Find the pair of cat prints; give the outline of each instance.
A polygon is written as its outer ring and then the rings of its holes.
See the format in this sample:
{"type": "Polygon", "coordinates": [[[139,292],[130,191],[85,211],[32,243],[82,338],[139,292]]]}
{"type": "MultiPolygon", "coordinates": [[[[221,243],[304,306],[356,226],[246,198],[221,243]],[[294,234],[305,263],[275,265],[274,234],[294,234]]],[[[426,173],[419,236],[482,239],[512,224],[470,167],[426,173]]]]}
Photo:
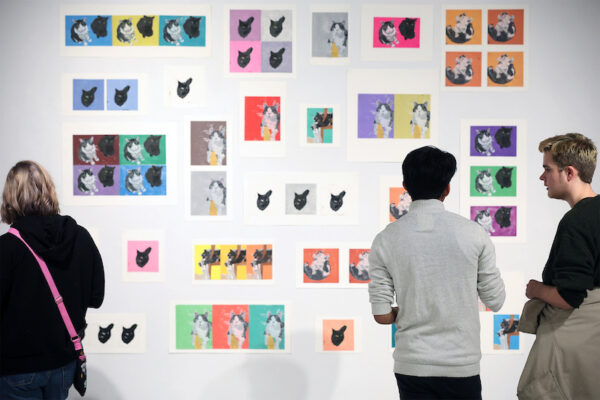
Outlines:
{"type": "Polygon", "coordinates": [[[258,9],[243,10],[239,9],[230,9],[229,14],[229,73],[293,73],[293,40],[294,36],[293,13],[291,9],[274,10],[258,9]]]}
{"type": "Polygon", "coordinates": [[[301,279],[299,279],[299,286],[310,287],[363,287],[370,281],[369,268],[369,257],[370,249],[365,247],[332,246],[330,247],[314,247],[305,245],[300,248],[298,256],[301,260],[298,267],[301,274],[301,279]],[[343,264],[346,268],[341,269],[343,264]]]}
{"type": "Polygon", "coordinates": [[[81,336],[86,353],[141,353],[145,352],[146,342],[146,332],[145,315],[141,314],[119,314],[89,313],[86,317],[87,325],[81,336]]]}
{"type": "Polygon", "coordinates": [[[139,105],[138,79],[72,79],[72,111],[138,111],[139,105]]]}
{"type": "Polygon", "coordinates": [[[525,55],[524,46],[526,42],[526,8],[518,9],[445,9],[445,16],[444,41],[445,45],[444,70],[444,87],[451,88],[500,88],[504,87],[521,88],[525,87],[525,55]]]}
{"type": "Polygon", "coordinates": [[[141,14],[142,15],[65,15],[65,46],[101,46],[105,47],[116,46],[141,46],[152,47],[181,46],[202,47],[206,46],[206,16],[141,14]]]}
{"type": "Polygon", "coordinates": [[[166,196],[166,135],[116,135],[73,135],[72,139],[73,175],[73,195],[78,196],[166,196]]]}
{"type": "Polygon", "coordinates": [[[431,101],[431,95],[427,94],[376,94],[358,93],[358,139],[430,139],[431,101]]]}
{"type": "Polygon", "coordinates": [[[239,283],[269,281],[273,281],[273,246],[269,244],[199,244],[194,246],[194,282],[235,282],[239,283]]]}
{"type": "Polygon", "coordinates": [[[524,168],[521,151],[516,145],[522,141],[522,126],[512,123],[501,125],[481,123],[464,123],[463,134],[468,136],[468,145],[463,143],[463,152],[467,152],[465,161],[461,167],[464,175],[462,188],[468,193],[468,199],[461,200],[469,207],[462,207],[464,213],[472,220],[476,222],[493,238],[517,238],[519,229],[518,220],[518,212],[521,208],[524,189],[521,181],[524,168]]]}
{"type": "Polygon", "coordinates": [[[172,309],[172,323],[175,329],[171,339],[170,352],[176,352],[216,351],[257,352],[289,351],[286,327],[286,306],[282,304],[175,304],[172,309]]]}

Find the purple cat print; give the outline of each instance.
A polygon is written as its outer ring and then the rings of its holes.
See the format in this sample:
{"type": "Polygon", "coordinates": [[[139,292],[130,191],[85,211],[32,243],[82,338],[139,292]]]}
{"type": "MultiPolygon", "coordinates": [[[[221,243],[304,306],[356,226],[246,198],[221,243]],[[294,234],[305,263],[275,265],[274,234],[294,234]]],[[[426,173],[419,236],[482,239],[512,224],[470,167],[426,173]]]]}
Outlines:
{"type": "Polygon", "coordinates": [[[470,126],[470,156],[509,157],[517,157],[517,126],[505,125],[507,126],[470,126]]]}
{"type": "Polygon", "coordinates": [[[517,206],[471,206],[470,219],[480,225],[490,236],[499,237],[514,237],[517,233],[517,206]]]}

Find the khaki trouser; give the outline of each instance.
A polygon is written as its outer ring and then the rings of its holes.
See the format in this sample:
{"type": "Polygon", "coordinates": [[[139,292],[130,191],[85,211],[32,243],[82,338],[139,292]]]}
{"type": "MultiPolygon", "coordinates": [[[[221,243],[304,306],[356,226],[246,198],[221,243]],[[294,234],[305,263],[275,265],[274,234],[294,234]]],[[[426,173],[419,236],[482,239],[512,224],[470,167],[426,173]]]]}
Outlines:
{"type": "Polygon", "coordinates": [[[518,384],[517,392],[519,400],[587,400],[600,399],[600,287],[590,291],[580,307],[573,310],[563,310],[550,305],[545,306],[539,316],[539,324],[536,334],[536,340],[530,352],[518,384]]]}

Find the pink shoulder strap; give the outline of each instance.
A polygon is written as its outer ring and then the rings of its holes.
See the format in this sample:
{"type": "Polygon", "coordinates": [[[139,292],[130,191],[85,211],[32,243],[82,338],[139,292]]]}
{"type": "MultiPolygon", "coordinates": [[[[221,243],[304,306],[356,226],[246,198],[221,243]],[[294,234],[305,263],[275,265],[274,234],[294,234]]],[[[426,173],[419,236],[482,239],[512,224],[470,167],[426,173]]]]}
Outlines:
{"type": "Polygon", "coordinates": [[[65,306],[46,263],[41,259],[21,236],[18,230],[11,227],[8,232],[12,234],[21,240],[33,255],[39,264],[39,265],[51,291],[52,295],[62,317],[69,334],[74,345],[75,350],[78,351],[82,349],[81,340],[77,334],[69,316],[65,306]]]}

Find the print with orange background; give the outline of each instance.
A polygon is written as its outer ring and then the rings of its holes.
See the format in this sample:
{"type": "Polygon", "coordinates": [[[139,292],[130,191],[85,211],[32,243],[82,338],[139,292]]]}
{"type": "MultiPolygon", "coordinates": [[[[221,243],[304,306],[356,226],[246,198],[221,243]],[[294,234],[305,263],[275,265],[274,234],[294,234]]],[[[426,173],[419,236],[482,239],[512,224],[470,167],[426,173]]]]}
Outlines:
{"type": "Polygon", "coordinates": [[[481,72],[481,59],[482,57],[481,52],[446,52],[446,72],[445,83],[446,87],[482,87],[481,72]],[[453,83],[448,77],[448,67],[451,71],[456,67],[457,59],[462,55],[472,60],[471,63],[473,74],[470,80],[463,84],[457,83],[453,83]]]}
{"type": "MultiPolygon", "coordinates": [[[[361,261],[360,256],[365,252],[369,253],[371,249],[349,249],[349,264],[353,264],[356,265],[361,261]]],[[[349,275],[349,283],[352,284],[365,284],[371,281],[369,280],[371,279],[366,280],[362,280],[356,279],[350,272],[349,275]]]]}
{"type": "MultiPolygon", "coordinates": [[[[263,251],[272,251],[272,245],[247,245],[247,254],[246,258],[247,262],[247,279],[252,279],[253,271],[251,263],[252,263],[254,254],[256,250],[263,251]]],[[[272,256],[270,262],[262,264],[262,280],[269,280],[273,279],[273,273],[272,256]]]]}
{"type": "Polygon", "coordinates": [[[277,109],[280,116],[282,112],[281,105],[281,98],[278,96],[260,96],[258,97],[252,96],[245,97],[244,130],[244,141],[259,141],[272,140],[272,135],[275,135],[275,141],[279,141],[281,138],[281,124],[279,124],[278,131],[276,132],[261,132],[261,125],[265,102],[269,106],[277,105],[277,109]],[[264,136],[267,133],[268,138],[264,136]]]}
{"type": "Polygon", "coordinates": [[[467,41],[463,43],[457,43],[450,40],[446,33],[446,44],[453,45],[482,45],[482,10],[478,9],[459,9],[457,10],[446,10],[446,19],[445,30],[449,26],[453,29],[457,22],[457,17],[464,13],[468,17],[472,18],[472,23],[474,32],[472,37],[467,41]]]}
{"type": "Polygon", "coordinates": [[[495,69],[498,64],[498,58],[506,54],[510,58],[512,58],[515,71],[514,78],[510,81],[504,84],[499,84],[492,81],[488,74],[487,83],[488,87],[524,87],[524,52],[489,52],[487,62],[487,72],[489,75],[489,68],[495,69]]]}
{"type": "Polygon", "coordinates": [[[487,33],[488,40],[488,44],[515,45],[524,45],[524,9],[490,9],[488,12],[488,28],[485,30],[488,31],[490,25],[496,26],[498,22],[498,16],[505,12],[514,17],[513,22],[515,26],[515,33],[512,38],[504,42],[495,40],[487,33]]]}
{"type": "Polygon", "coordinates": [[[309,266],[314,262],[313,254],[314,254],[320,251],[329,256],[329,269],[330,267],[329,275],[323,279],[319,280],[309,278],[303,271],[303,283],[339,283],[339,249],[312,248],[310,249],[304,249],[303,254],[303,265],[309,264],[309,266]]]}
{"type": "Polygon", "coordinates": [[[323,336],[322,340],[323,346],[323,351],[354,351],[355,345],[355,331],[354,320],[350,319],[323,319],[323,336]],[[333,344],[332,339],[333,330],[340,331],[345,326],[346,328],[343,333],[344,337],[342,342],[337,345],[337,346],[333,344]]]}
{"type": "MultiPolygon", "coordinates": [[[[393,204],[397,207],[400,207],[401,196],[408,191],[403,187],[390,187],[389,192],[388,207],[393,204]]],[[[394,217],[390,211],[389,216],[389,222],[393,222],[397,220],[394,217]]],[[[408,198],[410,199],[410,195],[408,198]]]]}

